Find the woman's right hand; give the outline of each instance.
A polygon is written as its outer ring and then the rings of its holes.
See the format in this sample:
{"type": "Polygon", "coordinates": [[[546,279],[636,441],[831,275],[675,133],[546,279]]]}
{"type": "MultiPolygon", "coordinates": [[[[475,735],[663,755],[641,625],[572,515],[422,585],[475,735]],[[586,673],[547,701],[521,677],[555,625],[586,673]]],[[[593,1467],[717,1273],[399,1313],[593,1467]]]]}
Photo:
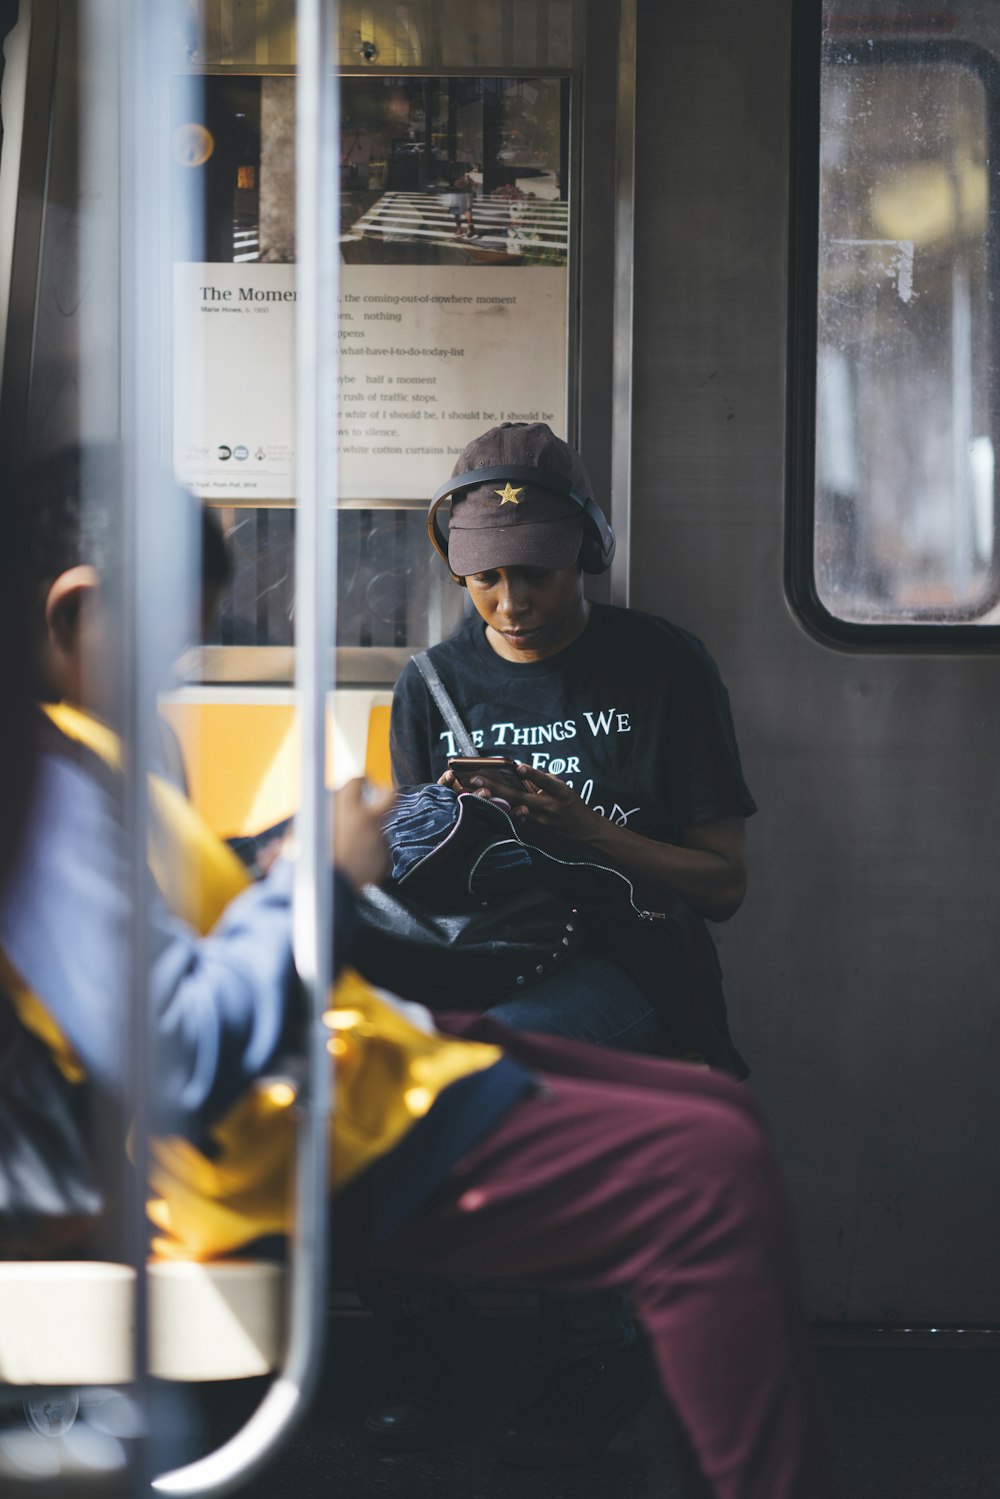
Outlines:
{"type": "Polygon", "coordinates": [[[376,882],[386,874],[390,866],[390,858],[381,823],[394,802],[395,794],[391,789],[374,788],[362,778],[355,778],[344,785],[335,795],[333,824],[334,864],[356,888],[376,882]]]}
{"type": "Polygon", "coordinates": [[[458,793],[472,794],[487,800],[497,798],[505,801],[509,795],[509,787],[506,792],[500,783],[491,783],[482,776],[476,776],[467,784],[460,781],[453,770],[449,768],[438,778],[437,784],[448,787],[458,793]]]}

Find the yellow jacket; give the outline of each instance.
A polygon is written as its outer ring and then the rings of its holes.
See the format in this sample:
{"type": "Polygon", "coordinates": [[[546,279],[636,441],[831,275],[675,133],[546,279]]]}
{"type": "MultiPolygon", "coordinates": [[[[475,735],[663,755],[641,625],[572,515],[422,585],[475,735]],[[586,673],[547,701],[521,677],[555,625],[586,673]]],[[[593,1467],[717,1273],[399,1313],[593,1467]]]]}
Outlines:
{"type": "MultiPolygon", "coordinates": [[[[287,1231],[290,1225],[295,1096],[290,1084],[270,1079],[253,1086],[212,1128],[212,1159],[182,1137],[153,1140],[150,1215],[158,1233],[153,1246],[160,1256],[205,1259],[228,1254],[258,1237],[287,1231]]],[[[331,1127],[331,1188],[340,1189],[399,1144],[450,1084],[493,1067],[503,1056],[497,1047],[454,1039],[415,1024],[388,997],[377,994],[355,971],[340,978],[325,1019],[331,1033],[327,1045],[335,1070],[335,1105],[331,1127]]],[[[157,775],[150,776],[150,867],[167,907],[204,936],[249,881],[241,862],[208,826],[179,790],[157,775]]],[[[69,739],[82,744],[114,770],[121,766],[121,744],[109,729],[78,709],[63,704],[46,709],[55,726],[69,739]]],[[[6,981],[22,1022],[42,1036],[69,1077],[82,1075],[68,1043],[40,1002],[7,966],[6,981]]]]}

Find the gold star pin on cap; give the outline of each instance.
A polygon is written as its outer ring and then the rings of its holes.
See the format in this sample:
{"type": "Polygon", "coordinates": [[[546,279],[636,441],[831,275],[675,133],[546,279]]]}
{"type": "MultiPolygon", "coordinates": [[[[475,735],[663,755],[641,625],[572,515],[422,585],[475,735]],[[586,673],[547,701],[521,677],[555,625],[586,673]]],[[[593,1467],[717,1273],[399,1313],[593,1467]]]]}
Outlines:
{"type": "Polygon", "coordinates": [[[520,502],[518,497],[524,493],[523,488],[513,489],[508,480],[503,490],[496,490],[495,493],[501,498],[501,505],[511,503],[517,506],[520,502]]]}

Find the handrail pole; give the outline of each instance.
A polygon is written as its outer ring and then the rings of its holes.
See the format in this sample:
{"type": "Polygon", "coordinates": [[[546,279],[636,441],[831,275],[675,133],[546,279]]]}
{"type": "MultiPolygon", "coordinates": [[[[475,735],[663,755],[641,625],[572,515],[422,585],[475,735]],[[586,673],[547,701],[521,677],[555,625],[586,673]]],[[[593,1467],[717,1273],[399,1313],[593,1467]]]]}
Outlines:
{"type": "Polygon", "coordinates": [[[614,306],[612,425],[612,519],[618,543],[611,569],[611,602],[626,607],[630,604],[632,545],[632,492],[633,346],[634,298],[633,294],[636,110],[637,28],[637,0],[619,0],[618,54],[615,147],[614,306]]]}
{"type": "MultiPolygon", "coordinates": [[[[120,379],[122,568],[120,597],[121,680],[118,686],[124,749],[124,818],[130,882],[131,924],[128,966],[128,1105],[131,1137],[126,1249],[135,1273],[133,1349],[136,1399],[143,1412],[148,1413],[149,1325],[146,1268],[149,1238],[146,1204],[149,1181],[153,1028],[150,994],[151,948],[149,922],[151,879],[148,862],[148,772],[152,762],[160,602],[156,547],[172,540],[169,521],[158,508],[163,488],[159,456],[162,414],[162,322],[165,218],[158,165],[163,123],[163,73],[159,53],[163,15],[155,0],[92,0],[84,8],[84,24],[99,28],[98,35],[116,46],[119,171],[118,217],[120,266],[120,379]]],[[[137,1496],[150,1494],[152,1445],[146,1422],[131,1455],[131,1487],[137,1496]]]]}
{"type": "Polygon", "coordinates": [[[325,790],[326,710],[335,604],[335,514],[336,304],[338,285],[339,159],[337,151],[337,83],[332,66],[337,0],[296,0],[296,167],[297,317],[296,372],[296,692],[300,725],[300,809],[297,821],[298,851],[294,883],[293,939],[295,958],[308,1009],[308,1071],[299,1099],[298,1157],[288,1346],[283,1370],[251,1419],[228,1443],[209,1455],[153,1481],[157,1493],[202,1499],[231,1492],[258,1471],[301,1417],[316,1379],[321,1356],[328,1259],[328,1145],[333,1077],[322,1018],[327,1005],[333,965],[332,920],[331,819],[325,790]]]}
{"type": "Polygon", "coordinates": [[[332,824],[325,784],[327,713],[336,582],[334,517],[337,479],[333,437],[336,425],[336,311],[339,276],[339,170],[338,87],[332,64],[336,8],[327,0],[297,0],[296,195],[297,288],[296,363],[296,464],[298,501],[296,519],[296,686],[301,728],[301,833],[294,892],[294,944],[297,969],[308,1000],[308,1073],[298,1177],[297,1222],[289,1365],[304,1388],[314,1380],[320,1357],[327,1276],[329,1115],[332,1107],[332,1071],[323,1016],[328,1007],[333,968],[332,895],[332,824]]]}

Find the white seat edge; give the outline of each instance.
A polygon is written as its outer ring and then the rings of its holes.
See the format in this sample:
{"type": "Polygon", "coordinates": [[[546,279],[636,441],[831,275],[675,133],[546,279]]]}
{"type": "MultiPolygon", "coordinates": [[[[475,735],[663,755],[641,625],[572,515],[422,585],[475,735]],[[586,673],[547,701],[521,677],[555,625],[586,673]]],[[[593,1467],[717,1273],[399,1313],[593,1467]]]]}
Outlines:
{"type": "MultiPolygon", "coordinates": [[[[126,1384],[134,1378],[134,1272],[129,1266],[103,1261],[0,1262],[0,1384],[27,1386],[126,1384]]],[[[255,1260],[232,1260],[205,1263],[154,1261],[148,1268],[150,1308],[150,1372],[158,1378],[188,1382],[250,1378],[270,1372],[279,1364],[283,1346],[283,1268],[270,1262],[255,1260]]]]}

